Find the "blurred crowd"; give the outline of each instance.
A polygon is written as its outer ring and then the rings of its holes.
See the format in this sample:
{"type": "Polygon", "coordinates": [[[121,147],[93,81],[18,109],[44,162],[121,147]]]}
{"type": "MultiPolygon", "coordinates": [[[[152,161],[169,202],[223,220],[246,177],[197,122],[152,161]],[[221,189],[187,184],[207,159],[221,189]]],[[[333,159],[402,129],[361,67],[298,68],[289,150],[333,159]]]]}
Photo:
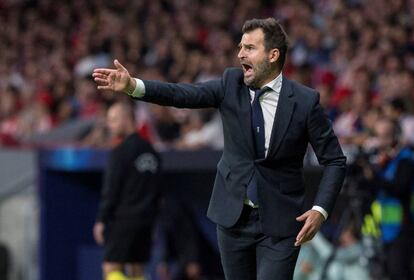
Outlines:
{"type": "MultiPolygon", "coordinates": [[[[0,6],[0,146],[29,146],[34,135],[44,134],[72,122],[94,120],[90,132],[77,139],[76,143],[100,147],[108,146],[104,118],[107,107],[115,101],[125,98],[122,94],[98,93],[90,77],[93,68],[111,66],[115,57],[124,64],[132,75],[145,79],[156,79],[174,82],[199,82],[219,77],[226,67],[239,66],[237,59],[237,45],[241,37],[241,28],[245,20],[254,17],[276,17],[284,26],[290,38],[290,50],[283,75],[317,89],[321,95],[321,102],[334,123],[335,130],[344,145],[365,145],[377,118],[386,115],[400,121],[406,142],[414,142],[414,119],[412,115],[414,95],[414,36],[412,20],[414,16],[414,1],[408,0],[317,0],[245,1],[230,0],[195,1],[185,0],[155,0],[129,1],[125,0],[61,1],[41,0],[37,1],[1,0],[0,6]]],[[[196,149],[206,146],[219,149],[223,146],[220,118],[214,110],[184,110],[137,103],[137,129],[160,148],[196,149]]]]}

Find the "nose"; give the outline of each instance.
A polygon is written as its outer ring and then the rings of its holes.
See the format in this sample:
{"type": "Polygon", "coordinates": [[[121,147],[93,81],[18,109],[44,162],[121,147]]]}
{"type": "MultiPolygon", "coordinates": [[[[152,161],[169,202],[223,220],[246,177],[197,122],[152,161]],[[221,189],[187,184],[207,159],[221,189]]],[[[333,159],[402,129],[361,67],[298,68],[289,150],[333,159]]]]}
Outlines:
{"type": "Polygon", "coordinates": [[[240,48],[240,49],[238,53],[238,58],[240,59],[245,58],[245,53],[243,49],[244,48],[240,48]]]}

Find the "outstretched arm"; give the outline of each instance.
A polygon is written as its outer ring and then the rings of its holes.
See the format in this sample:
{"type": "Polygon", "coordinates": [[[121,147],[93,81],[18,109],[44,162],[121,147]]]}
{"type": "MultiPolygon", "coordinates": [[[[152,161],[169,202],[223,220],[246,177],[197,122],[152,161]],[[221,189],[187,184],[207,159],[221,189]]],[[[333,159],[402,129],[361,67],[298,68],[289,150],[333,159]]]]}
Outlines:
{"type": "Polygon", "coordinates": [[[123,92],[134,98],[147,102],[168,106],[173,106],[183,108],[196,108],[219,107],[224,96],[224,92],[222,84],[222,80],[213,80],[202,83],[194,84],[168,83],[156,81],[143,81],[138,79],[132,78],[125,67],[116,60],[114,61],[115,69],[101,68],[95,69],[92,75],[96,83],[99,90],[109,90],[123,92]]]}

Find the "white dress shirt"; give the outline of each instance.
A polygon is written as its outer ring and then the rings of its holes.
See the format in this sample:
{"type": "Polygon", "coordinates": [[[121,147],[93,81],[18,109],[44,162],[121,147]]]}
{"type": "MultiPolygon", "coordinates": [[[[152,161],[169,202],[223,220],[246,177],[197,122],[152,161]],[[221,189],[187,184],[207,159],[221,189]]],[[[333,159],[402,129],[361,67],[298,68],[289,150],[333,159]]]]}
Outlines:
{"type": "MultiPolygon", "coordinates": [[[[270,88],[260,97],[259,101],[262,109],[264,121],[265,137],[265,155],[267,156],[269,148],[271,135],[276,113],[279,97],[282,86],[282,72],[277,77],[262,87],[262,88],[266,87],[270,88]]],[[[145,93],[145,86],[142,80],[138,79],[135,79],[136,83],[135,91],[130,95],[137,98],[143,97],[145,93]]],[[[326,220],[329,214],[321,207],[316,205],[312,207],[312,210],[316,210],[322,214],[326,220]]],[[[252,104],[254,98],[254,94],[255,94],[253,90],[249,90],[251,98],[250,99],[252,104]]],[[[249,205],[253,205],[249,200],[248,202],[249,205]]]]}
{"type": "MultiPolygon", "coordinates": [[[[276,78],[268,83],[261,88],[267,87],[269,89],[260,97],[259,101],[262,109],[264,121],[265,139],[265,156],[267,156],[269,147],[270,141],[273,125],[275,118],[277,106],[281,89],[282,83],[282,74],[279,74],[276,78]]],[[[254,91],[250,89],[250,99],[252,104],[254,99],[255,93],[254,91]]]]}

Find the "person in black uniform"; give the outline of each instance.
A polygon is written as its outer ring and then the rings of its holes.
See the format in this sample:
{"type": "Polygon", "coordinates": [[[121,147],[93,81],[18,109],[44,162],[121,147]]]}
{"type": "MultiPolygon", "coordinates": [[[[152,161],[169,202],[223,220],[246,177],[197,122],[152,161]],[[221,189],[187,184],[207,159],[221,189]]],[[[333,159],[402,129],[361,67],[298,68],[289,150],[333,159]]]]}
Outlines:
{"type": "Polygon", "coordinates": [[[107,124],[113,138],[118,143],[111,152],[106,170],[101,200],[96,222],[93,229],[94,237],[97,243],[104,246],[104,255],[103,272],[105,280],[144,279],[144,263],[149,260],[151,245],[151,238],[157,206],[159,189],[157,180],[160,167],[159,157],[151,145],[137,134],[135,127],[134,111],[131,105],[125,102],[119,102],[109,108],[107,116],[107,124]],[[131,278],[126,278],[125,273],[131,278]]]}

